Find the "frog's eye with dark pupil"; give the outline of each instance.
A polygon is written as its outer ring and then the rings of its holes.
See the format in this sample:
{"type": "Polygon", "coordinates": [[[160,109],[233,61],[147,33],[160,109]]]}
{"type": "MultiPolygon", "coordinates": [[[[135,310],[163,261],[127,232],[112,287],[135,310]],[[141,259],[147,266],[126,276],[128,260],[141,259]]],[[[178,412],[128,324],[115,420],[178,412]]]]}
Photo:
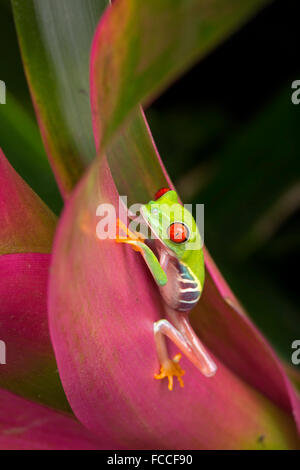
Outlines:
{"type": "Polygon", "coordinates": [[[189,236],[189,231],[187,227],[183,223],[179,222],[174,222],[176,223],[171,224],[168,229],[168,235],[171,241],[178,244],[182,243],[188,240],[189,236]]]}

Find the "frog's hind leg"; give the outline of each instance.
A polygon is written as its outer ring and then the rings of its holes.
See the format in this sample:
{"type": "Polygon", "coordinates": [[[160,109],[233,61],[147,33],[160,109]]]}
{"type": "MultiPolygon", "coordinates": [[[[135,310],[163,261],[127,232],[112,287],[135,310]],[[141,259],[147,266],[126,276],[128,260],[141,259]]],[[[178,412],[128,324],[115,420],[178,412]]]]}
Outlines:
{"type": "Polygon", "coordinates": [[[194,331],[190,324],[186,313],[182,312],[178,312],[171,309],[167,307],[167,313],[171,320],[189,345],[190,349],[186,355],[191,361],[206,377],[210,377],[214,376],[217,370],[217,366],[210,356],[206,349],[194,331]]]}
{"type": "Polygon", "coordinates": [[[166,340],[166,336],[185,354],[187,355],[191,353],[191,348],[182,335],[169,321],[163,319],[154,323],[154,334],[157,352],[161,368],[160,369],[160,373],[153,376],[158,379],[168,378],[168,386],[169,390],[173,390],[173,377],[176,376],[182,388],[184,386],[182,376],[185,373],[179,365],[179,361],[182,354],[178,354],[171,360],[168,355],[166,340]]]}
{"type": "Polygon", "coordinates": [[[169,358],[166,344],[166,337],[168,337],[193,364],[207,377],[211,377],[215,374],[217,367],[196,335],[185,317],[178,312],[173,312],[174,314],[170,316],[171,320],[175,322],[176,327],[167,320],[163,319],[154,324],[154,333],[157,352],[161,367],[160,374],[155,375],[155,379],[162,379],[167,377],[169,382],[168,389],[173,390],[173,377],[176,376],[180,384],[183,388],[182,376],[184,372],[181,368],[178,363],[181,357],[181,354],[176,355],[172,360],[169,358]]]}

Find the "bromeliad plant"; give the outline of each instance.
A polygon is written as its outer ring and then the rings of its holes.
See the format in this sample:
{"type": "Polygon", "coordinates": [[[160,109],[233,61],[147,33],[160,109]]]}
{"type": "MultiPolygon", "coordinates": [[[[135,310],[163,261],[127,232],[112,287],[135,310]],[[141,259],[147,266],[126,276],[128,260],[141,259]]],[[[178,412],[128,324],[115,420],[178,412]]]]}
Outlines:
{"type": "MultiPolygon", "coordinates": [[[[0,310],[1,339],[7,344],[7,364],[0,369],[0,448],[74,448],[134,449],[138,448],[211,449],[299,448],[300,401],[285,372],[284,367],[266,341],[253,325],[225,282],[205,249],[206,280],[201,298],[190,317],[193,327],[214,358],[219,371],[208,380],[187,359],[181,362],[186,372],[185,388],[176,385],[171,393],[164,382],[152,379],[158,368],[152,324],[161,318],[164,302],[141,257],[128,246],[109,240],[99,240],[95,235],[97,221],[96,208],[100,203],[109,203],[117,207],[119,194],[127,194],[129,203],[147,203],[160,187],[173,187],[156,149],[140,104],[148,103],[174,79],[264,5],[264,0],[214,0],[116,0],[111,7],[103,0],[12,0],[16,26],[28,81],[45,147],[65,203],[59,222],[50,210],[16,173],[0,152],[0,207],[2,219],[0,234],[1,305],[0,310]]],[[[179,352],[170,344],[171,354],[179,352]]]]}

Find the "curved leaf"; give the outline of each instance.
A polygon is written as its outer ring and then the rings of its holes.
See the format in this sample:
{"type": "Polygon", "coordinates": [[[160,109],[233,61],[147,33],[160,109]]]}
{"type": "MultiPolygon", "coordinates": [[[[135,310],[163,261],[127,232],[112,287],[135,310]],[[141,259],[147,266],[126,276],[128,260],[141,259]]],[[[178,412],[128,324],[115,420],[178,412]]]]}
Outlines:
{"type": "Polygon", "coordinates": [[[56,217],[15,171],[9,163],[0,148],[0,214],[1,218],[0,233],[0,255],[8,253],[33,252],[49,253],[51,249],[52,240],[56,224],[56,217]]]}
{"type": "MultiPolygon", "coordinates": [[[[91,129],[88,76],[88,66],[89,50],[94,30],[98,20],[109,0],[44,0],[42,5],[38,0],[12,0],[19,39],[26,72],[47,152],[62,193],[67,195],[79,178],[87,164],[94,156],[94,146],[91,129]]],[[[203,1],[189,0],[176,1],[176,9],[170,1],[139,2],[131,0],[115,2],[112,15],[117,17],[110,22],[105,19],[105,28],[111,28],[111,43],[115,45],[111,51],[109,44],[105,44],[107,55],[111,54],[112,62],[104,56],[99,57],[96,80],[102,80],[101,73],[106,74],[107,81],[101,81],[112,89],[113,93],[99,90],[101,96],[93,99],[97,106],[93,111],[99,116],[107,116],[106,125],[115,130],[127,113],[126,109],[131,109],[151,91],[151,96],[158,91],[235,29],[268,0],[243,1],[231,0],[214,1],[208,9],[203,1]],[[118,89],[119,110],[110,107],[110,101],[118,89]],[[122,42],[129,26],[131,31],[127,39],[129,48],[124,48],[122,42]],[[125,62],[129,64],[125,73],[118,75],[125,62]],[[142,30],[144,39],[135,41],[142,30]],[[131,86],[132,77],[140,81],[131,86]],[[121,19],[120,25],[113,26],[121,19]],[[112,112],[116,117],[109,118],[112,112]]],[[[100,136],[103,130],[98,127],[96,135],[100,136]]],[[[102,41],[101,27],[97,38],[102,41]]]]}
{"type": "Polygon", "coordinates": [[[47,314],[47,283],[50,261],[50,252],[57,219],[47,207],[14,170],[0,149],[0,215],[1,219],[0,234],[0,339],[5,342],[7,350],[7,363],[1,366],[0,377],[0,385],[15,392],[53,406],[70,410],[62,389],[48,331],[47,314]]]}
{"type": "Polygon", "coordinates": [[[61,198],[43,146],[37,125],[16,99],[7,91],[6,106],[0,106],[0,147],[2,147],[5,154],[9,156],[9,160],[16,170],[25,180],[30,186],[56,214],[60,211],[62,204],[61,198]]]}
{"type": "Polygon", "coordinates": [[[300,372],[295,368],[297,367],[291,367],[290,365],[286,365],[285,370],[286,368],[286,372],[298,392],[300,398],[300,372]]]}
{"type": "MultiPolygon", "coordinates": [[[[97,241],[95,234],[97,204],[101,202],[111,202],[117,205],[117,194],[106,160],[102,158],[92,166],[89,173],[77,189],[64,214],[55,243],[53,271],[50,281],[50,295],[49,304],[51,333],[63,383],[71,405],[78,417],[94,431],[101,432],[104,428],[118,441],[130,447],[221,448],[254,448],[263,445],[267,448],[298,447],[299,443],[292,419],[291,408],[298,414],[299,404],[293,390],[271,350],[263,341],[246,317],[206,252],[208,275],[203,306],[200,301],[199,309],[210,322],[209,331],[219,328],[223,335],[216,335],[219,342],[219,371],[215,378],[206,381],[190,364],[186,365],[191,387],[170,395],[166,388],[150,379],[157,367],[154,349],[152,325],[163,310],[158,292],[138,255],[109,241],[97,241]],[[256,385],[288,411],[280,410],[229,370],[224,363],[256,385]],[[247,341],[242,353],[251,344],[244,364],[236,360],[240,352],[238,337],[239,330],[245,333],[247,341]],[[275,388],[273,392],[264,384],[263,367],[258,367],[266,358],[268,376],[275,388]],[[257,376],[248,370],[253,364],[257,369],[257,376]],[[232,423],[229,436],[227,422],[232,423]],[[226,314],[233,324],[227,325],[226,314]],[[260,420],[254,423],[253,416],[260,420]],[[280,420],[288,419],[285,424],[280,420]]],[[[154,162],[157,156],[146,126],[137,114],[108,146],[108,155],[118,189],[128,187],[131,198],[142,203],[151,191],[157,188],[156,174],[168,181],[167,173],[154,162]],[[138,168],[154,165],[154,175],[139,170],[137,179],[134,170],[138,161],[138,168]],[[124,170],[131,177],[127,180],[121,176],[124,170]],[[118,153],[122,163],[118,172],[118,153]]],[[[111,94],[108,82],[97,81],[93,75],[92,99],[94,112],[94,125],[97,147],[106,130],[118,127],[112,120],[105,126],[106,114],[99,115],[99,96],[119,107],[118,100],[111,94]],[[106,96],[103,92],[102,85],[108,86],[106,96]]],[[[101,22],[93,49],[92,74],[101,73],[97,54],[102,55],[100,36],[105,43],[111,42],[111,59],[115,49],[112,45],[115,36],[102,32],[114,26],[112,19],[115,5],[124,5],[120,0],[106,13],[105,22],[101,22]]],[[[118,72],[128,80],[127,85],[134,88],[134,78],[122,70],[118,72]]],[[[125,117],[135,103],[129,100],[123,110],[125,117]]],[[[113,61],[109,60],[103,64],[103,77],[113,61]]],[[[147,90],[150,94],[153,83],[147,82],[147,90]]],[[[213,340],[209,342],[217,350],[213,340]]]]}
{"type": "Polygon", "coordinates": [[[224,280],[207,251],[205,251],[206,267],[206,279],[204,292],[199,303],[192,312],[192,323],[199,336],[211,350],[221,358],[223,362],[248,383],[259,390],[284,409],[290,412],[294,417],[300,434],[300,400],[287,375],[282,364],[268,343],[252,323],[224,280]]]}
{"type": "MultiPolygon", "coordinates": [[[[171,394],[165,384],[152,379],[158,368],[153,335],[153,323],[164,314],[160,296],[139,254],[110,240],[99,240],[96,236],[96,209],[99,203],[111,203],[117,208],[118,196],[104,157],[95,162],[68,202],[57,232],[49,290],[50,331],[64,388],[74,412],[87,427],[100,435],[105,431],[117,444],[132,448],[225,448],[295,448],[299,446],[297,432],[291,415],[281,410],[230,371],[222,362],[230,349],[223,340],[222,357],[216,358],[219,369],[214,379],[206,379],[188,361],[183,361],[186,374],[184,390],[177,387],[171,394]]],[[[211,298],[210,305],[213,321],[218,321],[211,298]]]]}
{"type": "Polygon", "coordinates": [[[0,386],[18,394],[53,407],[66,410],[70,410],[60,382],[49,334],[47,316],[47,282],[51,255],[35,253],[0,255],[0,296],[1,300],[0,307],[0,339],[6,343],[6,364],[0,365],[0,386]]]}
{"type": "Polygon", "coordinates": [[[98,441],[72,417],[66,415],[49,409],[16,396],[4,390],[0,390],[0,450],[87,450],[106,449],[111,448],[103,441],[98,441]]]}
{"type": "Polygon", "coordinates": [[[266,4],[267,0],[211,0],[208,5],[207,0],[153,0],[149,2],[141,2],[137,0],[119,0],[114,3],[112,8],[107,10],[98,27],[93,44],[92,57],[92,78],[94,132],[96,136],[96,143],[101,141],[101,149],[105,147],[114,133],[131,111],[141,102],[149,101],[179,75],[231,33],[259,9],[266,4]]]}
{"type": "Polygon", "coordinates": [[[126,195],[129,205],[139,202],[146,202],[151,199],[158,189],[162,187],[171,187],[172,184],[168,175],[164,168],[142,110],[137,110],[135,115],[117,134],[107,150],[107,155],[109,167],[118,190],[121,195],[126,195]]]}
{"type": "MultiPolygon", "coordinates": [[[[93,44],[91,70],[92,80],[92,101],[95,136],[96,142],[99,147],[99,138],[105,139],[110,136],[124,117],[129,114],[131,105],[136,104],[135,100],[151,96],[152,90],[159,86],[159,75],[165,68],[156,59],[161,56],[153,54],[152,36],[146,26],[147,17],[146,12],[150,6],[140,5],[125,14],[126,6],[120,0],[112,8],[100,22],[93,44]],[[143,63],[142,71],[152,70],[147,79],[138,69],[138,56],[143,63]],[[138,55],[142,49],[137,47],[136,41],[151,50],[151,54],[138,55]],[[107,89],[108,77],[112,77],[107,89]],[[153,73],[156,65],[158,74],[153,73]],[[130,98],[126,93],[132,93],[130,98]]],[[[202,329],[205,340],[227,365],[282,406],[289,410],[293,409],[299,425],[300,417],[299,403],[282,367],[273,352],[247,318],[207,252],[205,251],[206,266],[208,271],[206,293],[193,314],[194,323],[200,335],[202,329]],[[222,348],[225,344],[227,349],[226,357],[222,358],[222,348]],[[206,309],[206,301],[211,314],[202,314],[206,309]]],[[[155,146],[146,144],[150,139],[149,130],[140,117],[132,117],[109,144],[107,150],[109,162],[115,182],[119,191],[129,196],[130,203],[138,201],[145,202],[153,197],[163,177],[172,186],[160,160],[156,158],[155,146]],[[124,183],[124,172],[128,178],[128,184],[124,183]],[[161,165],[161,172],[155,164],[154,160],[161,165]],[[152,164],[155,171],[148,171],[152,164]],[[135,179],[129,177],[135,173],[135,179]]],[[[159,32],[156,36],[156,43],[161,45],[157,52],[166,50],[172,41],[163,31],[171,30],[170,37],[177,43],[177,38],[172,36],[173,30],[168,22],[168,27],[157,26],[159,32]]],[[[162,15],[160,10],[155,23],[165,25],[167,15],[162,15]]],[[[194,2],[186,2],[180,11],[181,18],[187,18],[182,14],[185,8],[189,9],[194,2]]],[[[177,58],[168,67],[168,74],[172,75],[172,67],[177,68],[177,58]]],[[[218,12],[221,16],[228,6],[225,1],[218,12]]],[[[203,15],[217,11],[213,9],[203,10],[203,15]]],[[[212,30],[218,35],[218,22],[212,30]]],[[[235,19],[242,12],[237,9],[235,19]]],[[[198,22],[191,20],[195,29],[198,22]]],[[[172,18],[176,10],[169,13],[172,18]]],[[[136,3],[132,0],[131,6],[136,3]]],[[[242,5],[247,9],[247,4],[242,5]]]]}
{"type": "Polygon", "coordinates": [[[25,68],[43,139],[48,155],[62,194],[67,195],[80,177],[85,166],[95,155],[94,143],[92,135],[91,116],[89,97],[89,54],[94,30],[101,15],[107,4],[107,0],[45,0],[41,2],[37,0],[29,0],[25,2],[18,0],[12,0],[15,20],[25,68]]]}

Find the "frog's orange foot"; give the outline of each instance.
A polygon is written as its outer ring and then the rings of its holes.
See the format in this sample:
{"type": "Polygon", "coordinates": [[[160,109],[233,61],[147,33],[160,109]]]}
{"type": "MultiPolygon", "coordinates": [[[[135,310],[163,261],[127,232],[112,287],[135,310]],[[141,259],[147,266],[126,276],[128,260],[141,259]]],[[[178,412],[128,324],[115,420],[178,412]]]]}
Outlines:
{"type": "Polygon", "coordinates": [[[169,359],[162,364],[161,366],[160,373],[154,375],[154,378],[159,380],[163,379],[167,377],[168,379],[168,388],[171,392],[173,389],[173,376],[177,377],[181,387],[185,387],[183,381],[181,377],[184,375],[185,371],[180,367],[179,362],[181,358],[181,354],[177,354],[173,359],[174,360],[169,359]]]}
{"type": "Polygon", "coordinates": [[[138,241],[140,242],[144,242],[145,240],[142,236],[141,234],[138,234],[130,231],[123,222],[119,219],[117,219],[117,231],[119,235],[116,236],[115,241],[118,243],[126,243],[132,245],[132,248],[136,251],[142,251],[140,247],[138,246],[136,242],[138,241]],[[120,236],[120,231],[121,232],[125,233],[124,234],[123,236],[120,236]]]}

